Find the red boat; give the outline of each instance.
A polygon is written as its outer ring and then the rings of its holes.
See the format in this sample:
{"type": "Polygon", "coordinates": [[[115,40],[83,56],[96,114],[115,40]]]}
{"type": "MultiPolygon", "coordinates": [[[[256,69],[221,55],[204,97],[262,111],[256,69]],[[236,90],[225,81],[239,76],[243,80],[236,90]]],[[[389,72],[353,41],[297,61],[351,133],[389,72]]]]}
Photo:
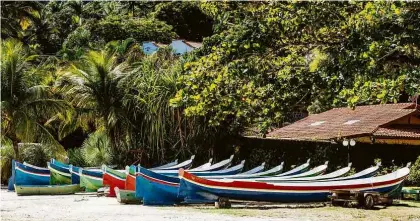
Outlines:
{"type": "Polygon", "coordinates": [[[118,187],[120,189],[125,189],[126,181],[126,176],[125,172],[114,170],[104,165],[103,167],[102,165],[103,173],[103,184],[104,186],[108,186],[110,187],[110,191],[108,195],[106,196],[111,197],[116,197],[115,188],[116,187],[118,187]]]}

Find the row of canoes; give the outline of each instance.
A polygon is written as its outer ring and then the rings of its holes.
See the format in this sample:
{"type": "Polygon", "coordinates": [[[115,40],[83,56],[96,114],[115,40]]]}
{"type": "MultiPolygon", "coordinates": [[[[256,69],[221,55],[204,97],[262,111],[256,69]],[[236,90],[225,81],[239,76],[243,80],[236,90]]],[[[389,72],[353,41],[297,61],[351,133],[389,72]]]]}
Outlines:
{"type": "Polygon", "coordinates": [[[104,165],[100,168],[80,168],[53,160],[48,163],[48,168],[41,168],[17,162],[13,163],[12,181],[18,195],[37,194],[67,194],[79,191],[95,191],[104,186],[109,188],[108,196],[117,198],[120,203],[137,203],[141,202],[145,205],[171,205],[181,203],[203,203],[214,202],[221,198],[227,198],[241,200],[272,201],[277,202],[312,202],[328,200],[328,196],[332,190],[343,190],[374,191],[387,194],[391,196],[398,196],[403,183],[409,172],[409,165],[384,176],[375,177],[380,165],[374,166],[346,177],[351,168],[351,163],[346,167],[327,174],[328,162],[310,169],[310,161],[283,173],[283,163],[266,171],[264,163],[250,170],[242,172],[245,161],[231,167],[233,156],[228,159],[212,164],[212,160],[200,166],[190,169],[195,156],[181,163],[176,161],[156,167],[148,169],[138,165],[127,166],[124,170],[116,170],[104,165]]]}

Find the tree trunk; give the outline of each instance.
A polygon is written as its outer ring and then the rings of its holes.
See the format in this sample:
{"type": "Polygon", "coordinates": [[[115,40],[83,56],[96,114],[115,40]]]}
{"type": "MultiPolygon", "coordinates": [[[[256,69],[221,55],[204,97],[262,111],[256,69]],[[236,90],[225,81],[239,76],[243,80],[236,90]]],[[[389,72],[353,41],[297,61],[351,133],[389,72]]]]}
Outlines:
{"type": "Polygon", "coordinates": [[[20,159],[18,146],[18,142],[19,143],[17,139],[13,139],[12,141],[13,149],[15,154],[15,158],[18,162],[20,159]]]}

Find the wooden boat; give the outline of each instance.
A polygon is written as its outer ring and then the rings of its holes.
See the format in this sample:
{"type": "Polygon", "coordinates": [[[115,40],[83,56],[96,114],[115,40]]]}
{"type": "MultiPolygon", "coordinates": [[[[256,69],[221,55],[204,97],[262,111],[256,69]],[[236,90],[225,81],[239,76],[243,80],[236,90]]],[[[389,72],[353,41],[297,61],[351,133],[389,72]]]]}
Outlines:
{"type": "Polygon", "coordinates": [[[192,155],[190,159],[173,166],[167,167],[162,168],[158,170],[177,170],[181,168],[185,169],[189,169],[192,165],[193,161],[195,157],[195,155],[192,155]]]}
{"type": "Polygon", "coordinates": [[[56,164],[56,162],[48,162],[48,169],[49,169],[51,173],[51,177],[50,182],[52,185],[59,185],[70,184],[72,183],[71,179],[71,175],[69,169],[69,167],[63,167],[59,165],[61,164],[56,164]]]}
{"type": "Polygon", "coordinates": [[[11,172],[12,175],[9,177],[8,182],[8,191],[14,191],[15,174],[15,160],[12,159],[11,172]]]}
{"type": "MultiPolygon", "coordinates": [[[[199,176],[217,176],[230,175],[234,175],[240,173],[243,169],[245,162],[245,160],[244,159],[241,163],[232,167],[225,169],[213,171],[192,171],[190,172],[199,176]]],[[[178,173],[174,171],[169,172],[163,172],[154,170],[154,172],[157,172],[167,176],[171,176],[175,177],[179,174],[178,173]]]]}
{"type": "Polygon", "coordinates": [[[282,202],[310,202],[327,201],[331,190],[346,190],[369,191],[373,191],[381,193],[388,193],[399,194],[396,190],[401,189],[402,183],[409,174],[410,168],[404,167],[392,173],[383,176],[353,180],[337,181],[328,181],[275,183],[260,182],[241,180],[210,180],[196,176],[184,170],[180,170],[179,176],[181,180],[180,181],[179,197],[183,197],[194,200],[198,196],[210,200],[216,200],[223,198],[242,200],[282,202]]]}
{"type": "MultiPolygon", "coordinates": [[[[184,201],[183,197],[178,197],[179,185],[180,181],[178,177],[170,176],[163,174],[158,173],[155,171],[144,168],[140,166],[137,169],[139,174],[136,178],[136,197],[143,200],[143,205],[171,205],[182,202],[184,201]]],[[[232,171],[236,171],[243,168],[245,161],[242,161],[239,165],[226,169],[217,171],[201,172],[192,172],[202,175],[209,175],[213,174],[216,176],[220,176],[223,174],[231,174],[232,171]]],[[[213,202],[197,196],[193,201],[189,201],[189,203],[204,203],[213,202]]]]}
{"type": "Polygon", "coordinates": [[[285,176],[290,176],[302,173],[308,171],[310,163],[310,159],[308,159],[307,162],[288,171],[280,174],[276,175],[276,177],[285,176]]]}
{"type": "Polygon", "coordinates": [[[328,161],[326,161],[324,165],[321,165],[314,168],[308,171],[301,173],[293,175],[287,176],[277,176],[265,178],[257,178],[254,180],[258,181],[267,182],[279,180],[285,180],[294,179],[298,180],[300,178],[315,177],[324,173],[325,173],[326,170],[328,166],[328,161]]]}
{"type": "Polygon", "coordinates": [[[303,182],[319,180],[327,180],[340,177],[346,174],[350,171],[352,163],[349,163],[348,166],[330,173],[323,175],[314,176],[294,177],[290,178],[286,177],[279,177],[265,178],[261,178],[253,179],[257,181],[268,182],[303,182]]]}
{"type": "Polygon", "coordinates": [[[92,170],[80,169],[79,175],[80,177],[80,186],[85,189],[86,192],[96,192],[99,188],[103,187],[103,173],[102,171],[92,170]]]}
{"type": "Polygon", "coordinates": [[[117,171],[119,170],[114,170],[110,168],[105,165],[102,166],[103,174],[103,186],[108,186],[110,187],[110,191],[108,195],[106,196],[111,197],[115,197],[116,195],[114,188],[123,189],[125,188],[126,174],[125,172],[117,171]]]}
{"type": "Polygon", "coordinates": [[[194,168],[195,169],[205,169],[209,168],[212,164],[213,158],[210,158],[208,162],[203,164],[199,166],[194,168]]]}
{"type": "Polygon", "coordinates": [[[114,190],[115,194],[116,192],[117,201],[122,204],[140,204],[141,202],[141,200],[137,199],[135,196],[135,191],[130,190],[126,190],[120,189],[117,187],[115,187],[114,190]]]}
{"type": "Polygon", "coordinates": [[[149,168],[154,170],[157,169],[163,169],[167,168],[172,167],[178,164],[178,159],[175,160],[175,161],[159,166],[151,168],[149,168]]]}
{"type": "Polygon", "coordinates": [[[231,155],[230,158],[224,160],[210,166],[209,167],[205,166],[200,166],[200,167],[189,170],[189,171],[194,172],[211,171],[213,171],[225,169],[229,167],[232,163],[232,162],[234,155],[231,155]]]}
{"type": "Polygon", "coordinates": [[[49,185],[50,183],[50,171],[46,168],[37,167],[33,165],[27,164],[23,164],[16,161],[12,161],[12,168],[14,168],[14,172],[12,173],[14,177],[14,180],[12,181],[14,186],[17,185],[19,186],[24,185],[49,185]]]}
{"type": "Polygon", "coordinates": [[[136,189],[136,176],[138,175],[137,171],[137,167],[133,165],[126,167],[126,177],[125,190],[130,190],[135,191],[136,189]]]}
{"type": "Polygon", "coordinates": [[[261,165],[251,169],[247,171],[236,174],[234,175],[246,175],[253,174],[261,172],[265,169],[265,163],[264,161],[261,165]]]}
{"type": "MultiPolygon", "coordinates": [[[[250,173],[250,171],[252,172],[255,168],[243,173],[241,173],[234,175],[230,175],[212,176],[201,176],[205,178],[216,179],[247,179],[256,178],[260,177],[273,176],[281,172],[283,168],[283,163],[284,165],[283,161],[281,164],[266,171],[258,172],[254,173],[250,173]]],[[[262,165],[256,168],[261,168],[262,165]]]]}
{"type": "MultiPolygon", "coordinates": [[[[192,169],[188,170],[188,171],[196,173],[197,172],[207,172],[211,171],[222,170],[228,168],[231,164],[233,159],[233,155],[231,155],[229,159],[224,160],[220,162],[210,166],[207,166],[203,165],[197,168],[192,169]]],[[[178,170],[153,170],[154,172],[166,175],[167,176],[178,176],[178,170]]]]}
{"type": "Polygon", "coordinates": [[[21,196],[26,195],[62,195],[73,194],[79,191],[80,189],[79,185],[77,184],[73,184],[69,185],[15,185],[15,188],[17,195],[21,196]]]}
{"type": "Polygon", "coordinates": [[[52,158],[50,161],[50,163],[52,163],[58,166],[65,168],[69,168],[70,166],[71,165],[55,160],[57,159],[52,158]]]}
{"type": "MultiPolygon", "coordinates": [[[[354,174],[350,176],[344,177],[342,177],[331,179],[328,180],[344,180],[359,179],[372,177],[376,175],[378,170],[381,165],[381,163],[378,163],[377,165],[366,169],[354,174]]],[[[408,167],[409,167],[409,165],[405,166],[408,167]]]]}
{"type": "Polygon", "coordinates": [[[80,177],[79,173],[81,168],[79,167],[75,167],[77,166],[70,165],[69,169],[71,176],[71,183],[74,184],[80,184],[80,177]]]}
{"type": "Polygon", "coordinates": [[[178,177],[175,177],[163,175],[139,166],[137,169],[139,174],[136,178],[136,191],[135,195],[137,199],[142,199],[144,205],[172,205],[183,201],[183,197],[178,197],[179,181],[180,181],[178,177]]]}

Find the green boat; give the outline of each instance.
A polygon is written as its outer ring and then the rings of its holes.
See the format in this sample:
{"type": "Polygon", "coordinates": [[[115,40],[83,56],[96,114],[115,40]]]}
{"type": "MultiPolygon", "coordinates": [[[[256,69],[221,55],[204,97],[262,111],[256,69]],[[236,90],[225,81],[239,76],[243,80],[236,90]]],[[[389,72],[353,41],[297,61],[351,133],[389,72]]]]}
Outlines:
{"type": "Polygon", "coordinates": [[[96,192],[99,188],[103,187],[103,172],[101,171],[93,170],[89,170],[81,169],[79,173],[80,177],[80,186],[85,189],[86,192],[96,192]]]}
{"type": "Polygon", "coordinates": [[[61,185],[72,184],[71,181],[71,174],[68,168],[62,167],[53,163],[48,162],[48,168],[50,171],[50,184],[53,185],[61,185]]]}
{"type": "Polygon", "coordinates": [[[80,191],[80,186],[77,184],[73,184],[69,185],[19,185],[15,185],[15,190],[18,196],[35,195],[66,195],[73,194],[79,191],[80,191]]]}
{"type": "Polygon", "coordinates": [[[120,189],[117,187],[114,188],[116,194],[117,200],[119,203],[124,204],[139,204],[141,203],[140,199],[136,198],[135,195],[135,191],[131,190],[124,190],[120,189]]]}

